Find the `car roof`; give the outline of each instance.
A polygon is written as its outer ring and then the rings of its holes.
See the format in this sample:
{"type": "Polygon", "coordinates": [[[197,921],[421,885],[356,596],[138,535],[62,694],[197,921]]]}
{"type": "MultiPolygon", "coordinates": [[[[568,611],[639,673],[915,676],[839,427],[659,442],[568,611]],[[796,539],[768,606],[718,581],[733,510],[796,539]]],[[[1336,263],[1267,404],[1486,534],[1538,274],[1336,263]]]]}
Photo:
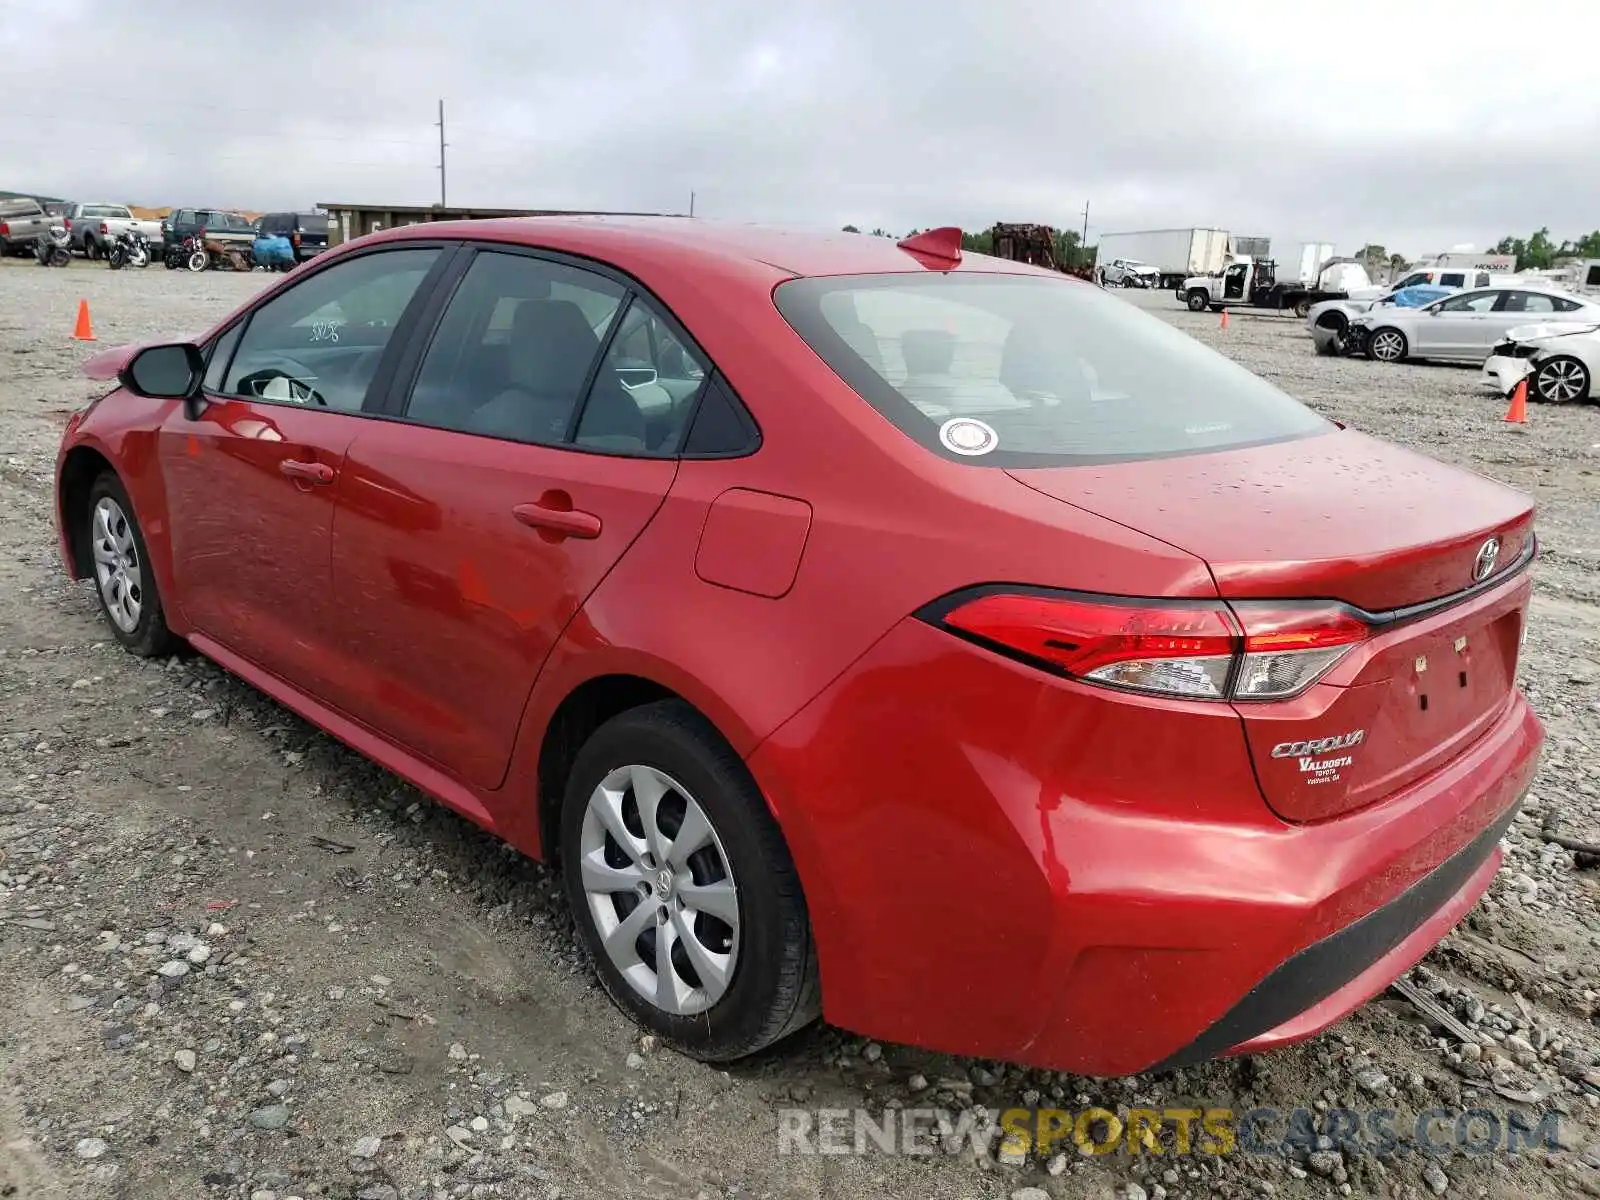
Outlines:
{"type": "MultiPolygon", "coordinates": [[[[400,227],[367,236],[374,241],[439,236],[483,239],[545,247],[605,259],[626,258],[635,253],[655,259],[665,257],[759,264],[798,276],[915,272],[927,269],[945,270],[942,264],[929,267],[891,238],[857,233],[804,230],[685,217],[642,217],[563,215],[438,222],[400,227]]],[[[954,270],[1032,274],[1065,279],[1060,273],[965,251],[954,270]]]]}

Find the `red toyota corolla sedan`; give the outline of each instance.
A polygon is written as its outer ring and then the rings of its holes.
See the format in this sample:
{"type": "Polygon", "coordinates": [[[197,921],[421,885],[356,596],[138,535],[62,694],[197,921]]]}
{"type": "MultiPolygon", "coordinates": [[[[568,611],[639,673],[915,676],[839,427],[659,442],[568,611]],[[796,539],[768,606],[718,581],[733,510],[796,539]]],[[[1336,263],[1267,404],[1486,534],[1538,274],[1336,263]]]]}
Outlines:
{"type": "Polygon", "coordinates": [[[783,233],[679,219],[539,218],[410,226],[359,239],[299,268],[194,342],[112,351],[87,369],[120,385],[71,419],[60,450],[56,493],[66,569],[94,582],[112,634],[142,656],[187,644],[528,854],[558,862],[579,930],[607,992],[643,1025],[707,1061],[744,1056],[820,1016],[881,1039],[1098,1075],[1159,1069],[1294,1042],[1343,1017],[1412,964],[1470,909],[1500,864],[1499,840],[1533,774],[1543,733],[1515,682],[1535,549],[1530,500],[1513,490],[1330,423],[1217,353],[1090,284],[960,250],[955,230],[908,239],[783,233]]]}

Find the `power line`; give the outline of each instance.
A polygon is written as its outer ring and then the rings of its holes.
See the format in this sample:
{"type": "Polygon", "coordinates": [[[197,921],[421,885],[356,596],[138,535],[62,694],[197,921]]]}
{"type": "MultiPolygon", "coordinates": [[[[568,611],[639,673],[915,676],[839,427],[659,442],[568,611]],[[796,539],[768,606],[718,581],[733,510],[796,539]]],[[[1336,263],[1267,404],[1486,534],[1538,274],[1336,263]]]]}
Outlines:
{"type": "MultiPolygon", "coordinates": [[[[339,135],[304,134],[297,132],[273,132],[229,131],[228,139],[261,138],[283,140],[328,142],[341,144],[390,145],[422,146],[429,143],[418,139],[389,139],[339,135]]],[[[64,115],[58,112],[15,110],[7,108],[7,116],[31,117],[52,123],[68,122],[93,125],[97,127],[110,126],[178,133],[171,124],[145,121],[132,121],[113,117],[64,115]]]]}
{"type": "MultiPolygon", "coordinates": [[[[97,105],[143,108],[158,107],[180,107],[186,112],[201,111],[272,118],[278,120],[297,118],[282,102],[266,108],[229,105],[182,97],[116,94],[97,91],[50,87],[49,97],[74,97],[92,101],[97,105]]],[[[302,114],[299,119],[323,123],[327,118],[327,108],[320,106],[302,114]]],[[[342,92],[329,95],[328,100],[339,102],[357,98],[358,94],[353,92],[342,92]]],[[[341,110],[341,119],[366,119],[363,114],[341,110]]],[[[392,111],[381,117],[375,114],[370,119],[374,121],[392,120],[392,111]]]]}
{"type": "MultiPolygon", "coordinates": [[[[348,167],[393,169],[408,167],[404,160],[392,160],[370,161],[341,159],[336,165],[340,169],[348,167]]],[[[267,157],[264,153],[244,154],[214,154],[208,152],[200,156],[205,162],[232,161],[262,163],[267,157]]],[[[48,140],[10,137],[0,137],[0,146],[13,146],[39,152],[51,148],[48,140]]],[[[198,155],[194,149],[169,150],[140,146],[139,153],[150,156],[168,158],[178,158],[195,161],[198,155]]]]}

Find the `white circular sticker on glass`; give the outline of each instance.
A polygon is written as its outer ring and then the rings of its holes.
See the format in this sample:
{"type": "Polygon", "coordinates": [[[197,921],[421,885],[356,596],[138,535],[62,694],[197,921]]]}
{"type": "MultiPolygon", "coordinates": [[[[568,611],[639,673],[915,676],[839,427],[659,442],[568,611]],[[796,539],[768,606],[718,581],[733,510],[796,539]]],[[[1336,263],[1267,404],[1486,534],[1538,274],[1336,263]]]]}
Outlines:
{"type": "Polygon", "coordinates": [[[998,436],[995,430],[985,422],[970,418],[954,418],[942,424],[939,435],[941,442],[948,450],[962,455],[977,456],[987,454],[998,446],[998,436]]]}

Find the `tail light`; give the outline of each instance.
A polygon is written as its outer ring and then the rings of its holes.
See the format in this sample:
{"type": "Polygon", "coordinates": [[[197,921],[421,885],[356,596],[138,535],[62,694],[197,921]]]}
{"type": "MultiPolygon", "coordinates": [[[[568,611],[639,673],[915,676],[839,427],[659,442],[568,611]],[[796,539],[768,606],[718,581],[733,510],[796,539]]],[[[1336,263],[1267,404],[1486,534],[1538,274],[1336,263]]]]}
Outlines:
{"type": "Polygon", "coordinates": [[[63,220],[63,226],[69,233],[72,228],[72,218],[66,216],[63,220]]]}
{"type": "Polygon", "coordinates": [[[2,222],[0,222],[0,237],[7,237],[10,235],[9,224],[2,222]]]}
{"type": "Polygon", "coordinates": [[[99,226],[99,231],[100,235],[105,236],[109,233],[107,222],[101,222],[99,226]]]}
{"type": "Polygon", "coordinates": [[[301,233],[297,230],[292,233],[291,238],[292,247],[299,250],[301,243],[301,233]]]}
{"type": "Polygon", "coordinates": [[[1342,607],[1325,604],[1140,600],[1021,590],[962,595],[934,606],[922,615],[949,631],[1012,658],[1085,683],[1142,693],[1203,700],[1278,700],[1299,694],[1326,674],[1350,649],[1368,636],[1371,628],[1342,607]]]}

